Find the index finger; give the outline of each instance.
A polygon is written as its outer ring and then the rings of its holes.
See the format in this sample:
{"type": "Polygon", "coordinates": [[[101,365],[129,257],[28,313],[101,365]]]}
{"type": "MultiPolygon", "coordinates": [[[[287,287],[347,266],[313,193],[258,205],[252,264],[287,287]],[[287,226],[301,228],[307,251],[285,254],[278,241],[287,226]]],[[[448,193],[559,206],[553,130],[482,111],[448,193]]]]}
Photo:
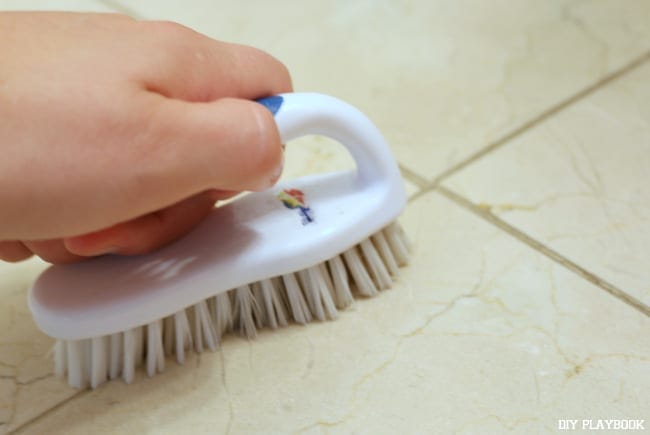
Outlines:
{"type": "Polygon", "coordinates": [[[170,98],[199,102],[207,102],[226,97],[249,99],[255,99],[274,94],[292,91],[291,79],[287,68],[278,60],[264,51],[248,46],[214,40],[179,24],[168,22],[144,22],[149,35],[155,38],[156,54],[152,57],[156,60],[155,67],[149,69],[143,79],[147,90],[155,92],[170,98]]]}

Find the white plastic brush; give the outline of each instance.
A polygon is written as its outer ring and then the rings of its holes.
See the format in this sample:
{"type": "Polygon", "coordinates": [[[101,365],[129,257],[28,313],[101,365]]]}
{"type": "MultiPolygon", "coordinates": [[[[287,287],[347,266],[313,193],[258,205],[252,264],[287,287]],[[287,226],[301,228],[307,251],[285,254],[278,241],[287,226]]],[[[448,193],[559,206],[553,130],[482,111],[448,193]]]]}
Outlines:
{"type": "Polygon", "coordinates": [[[399,170],[382,135],[360,111],[341,101],[321,94],[295,93],[271,97],[258,101],[272,111],[284,142],[310,133],[331,137],[346,146],[356,162],[356,170],[309,176],[281,183],[267,191],[249,194],[215,210],[190,234],[170,245],[152,253],[133,257],[106,256],[77,264],[51,266],[37,280],[29,292],[29,305],[38,326],[47,334],[57,339],[54,351],[55,373],[76,388],[96,387],[107,380],[122,377],[125,382],[132,383],[136,368],[144,363],[149,377],[164,369],[166,355],[173,355],[183,364],[186,351],[217,350],[223,333],[233,330],[251,338],[259,328],[337,318],[337,311],[352,303],[354,294],[370,297],[391,286],[399,266],[408,262],[408,242],[395,220],[405,205],[406,198],[399,170]]]}

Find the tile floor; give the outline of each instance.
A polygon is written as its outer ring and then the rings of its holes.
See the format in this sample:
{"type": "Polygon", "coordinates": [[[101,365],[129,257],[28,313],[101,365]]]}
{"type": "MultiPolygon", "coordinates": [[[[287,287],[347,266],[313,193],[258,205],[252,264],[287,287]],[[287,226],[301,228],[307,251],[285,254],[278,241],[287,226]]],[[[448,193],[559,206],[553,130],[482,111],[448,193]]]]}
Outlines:
{"type": "MultiPolygon", "coordinates": [[[[650,430],[650,175],[650,3],[644,0],[357,1],[315,2],[235,2],[195,0],[190,7],[171,2],[1,0],[0,9],[45,8],[126,12],[138,18],[176,20],[216,38],[257,45],[282,59],[293,73],[296,89],[330,93],[352,102],[373,118],[389,140],[400,163],[410,200],[401,222],[415,243],[414,259],[394,288],[373,299],[359,301],[337,321],[262,333],[254,342],[230,336],[218,353],[193,356],[183,368],[171,363],[164,374],[127,386],[117,381],[94,391],[77,392],[51,376],[50,340],[36,329],[25,303],[26,288],[45,265],[35,260],[17,265],[0,264],[0,433],[305,433],[556,433],[559,419],[643,419],[650,430]]],[[[340,146],[319,138],[308,138],[288,152],[287,177],[352,165],[340,146]]]]}

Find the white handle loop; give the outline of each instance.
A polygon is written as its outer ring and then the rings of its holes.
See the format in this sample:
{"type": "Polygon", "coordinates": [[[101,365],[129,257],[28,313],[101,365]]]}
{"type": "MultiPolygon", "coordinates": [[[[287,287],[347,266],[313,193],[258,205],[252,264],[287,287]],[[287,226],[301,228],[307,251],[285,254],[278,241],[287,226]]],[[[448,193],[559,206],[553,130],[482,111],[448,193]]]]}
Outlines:
{"type": "Polygon", "coordinates": [[[361,112],[351,105],[333,97],[316,93],[288,93],[257,100],[264,105],[274,114],[283,143],[305,135],[315,134],[329,137],[344,145],[355,160],[359,179],[364,184],[378,181],[389,182],[400,178],[400,174],[388,144],[373,123],[361,112]]]}

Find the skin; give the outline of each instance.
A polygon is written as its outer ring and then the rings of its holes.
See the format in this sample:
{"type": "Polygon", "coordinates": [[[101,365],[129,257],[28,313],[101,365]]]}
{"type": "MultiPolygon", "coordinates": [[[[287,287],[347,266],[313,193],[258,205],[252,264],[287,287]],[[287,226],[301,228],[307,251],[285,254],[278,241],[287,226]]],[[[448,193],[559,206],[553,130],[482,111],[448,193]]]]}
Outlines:
{"type": "Polygon", "coordinates": [[[291,79],[285,67],[273,57],[253,48],[216,41],[175,23],[137,21],[123,15],[62,13],[0,13],[0,236],[0,259],[17,262],[35,254],[52,263],[72,262],[107,253],[131,255],[149,252],[186,234],[208,214],[216,201],[245,190],[263,190],[278,180],[282,167],[282,144],[271,114],[262,106],[249,100],[292,90],[291,79]]]}

